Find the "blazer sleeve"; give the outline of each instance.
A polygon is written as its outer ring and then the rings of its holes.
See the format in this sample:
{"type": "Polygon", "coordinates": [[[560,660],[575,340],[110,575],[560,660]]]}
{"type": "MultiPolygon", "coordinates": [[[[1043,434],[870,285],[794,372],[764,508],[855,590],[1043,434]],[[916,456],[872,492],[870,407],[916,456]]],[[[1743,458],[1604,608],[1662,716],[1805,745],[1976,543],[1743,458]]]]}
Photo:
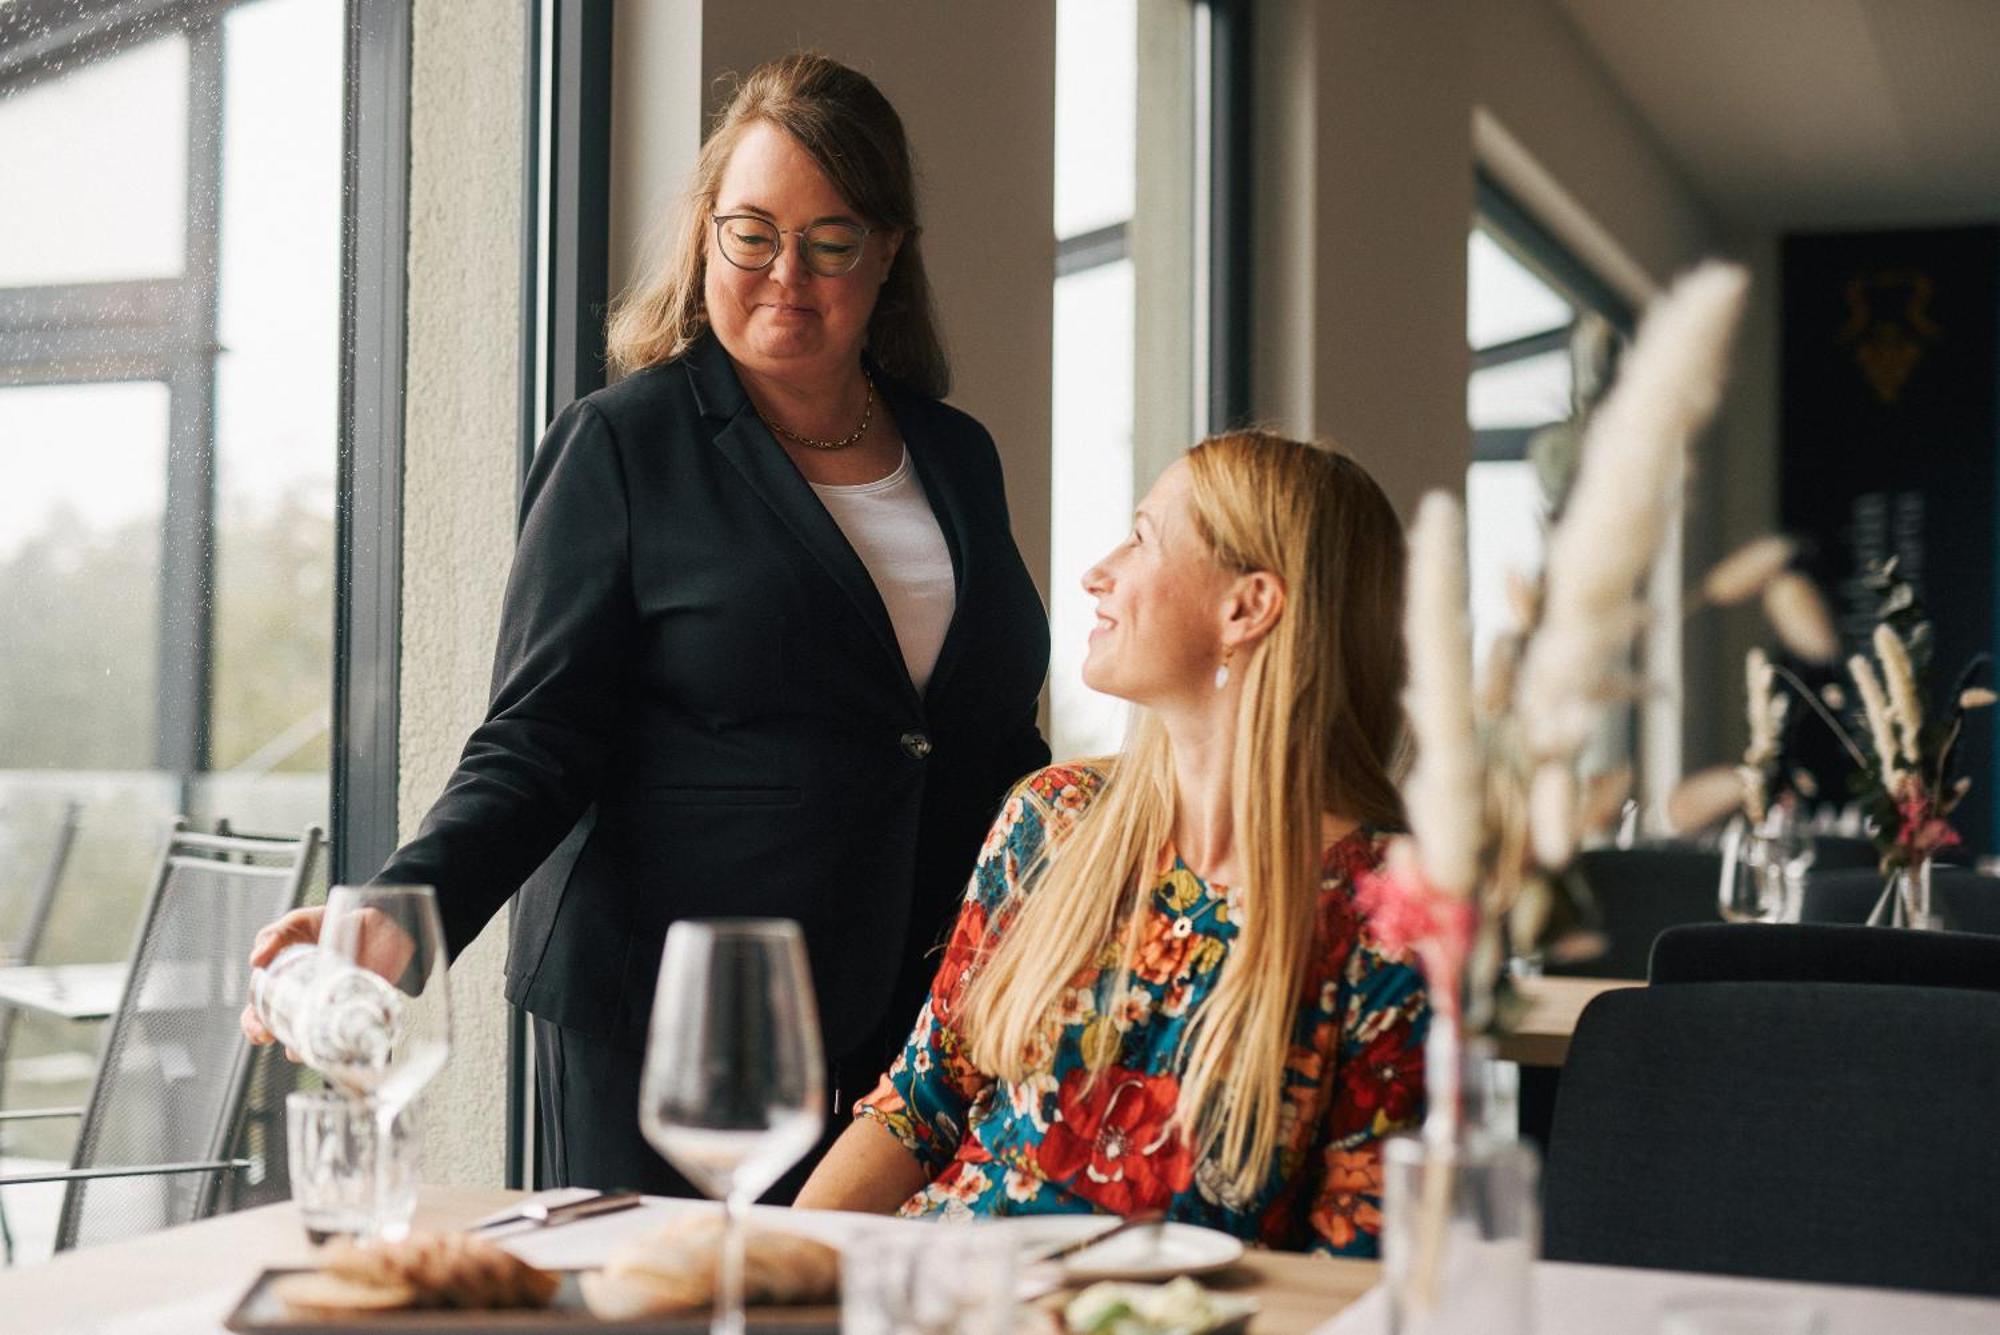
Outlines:
{"type": "Polygon", "coordinates": [[[379,882],[431,884],[437,889],[448,953],[455,958],[564,837],[597,793],[611,736],[629,688],[626,672],[637,616],[631,591],[627,486],[610,424],[592,404],[579,400],[557,416],[539,447],[525,486],[519,539],[504,597],[489,709],[415,838],[394,855],[376,878],[379,882]]]}

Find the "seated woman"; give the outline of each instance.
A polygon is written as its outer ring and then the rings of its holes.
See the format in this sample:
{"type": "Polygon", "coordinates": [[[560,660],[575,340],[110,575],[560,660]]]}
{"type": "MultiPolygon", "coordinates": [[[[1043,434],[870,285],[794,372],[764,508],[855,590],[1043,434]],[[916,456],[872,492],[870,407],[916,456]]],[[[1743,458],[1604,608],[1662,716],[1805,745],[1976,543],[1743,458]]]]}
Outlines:
{"type": "Polygon", "coordinates": [[[1373,1256],[1379,1231],[1380,1136],[1420,1121],[1426,1001],[1415,967],[1373,943],[1354,903],[1354,877],[1375,865],[1383,834],[1402,818],[1392,774],[1401,741],[1403,543],[1394,510],[1364,469],[1335,452],[1258,432],[1210,438],[1168,469],[1140,507],[1132,534],[1084,577],[1099,612],[1083,671],[1086,684],[1139,706],[1127,750],[1114,761],[1051,766],[1016,787],[987,839],[953,935],[907,1046],[797,1199],[800,1206],[946,1215],[1155,1211],[1279,1247],[1373,1256]]]}

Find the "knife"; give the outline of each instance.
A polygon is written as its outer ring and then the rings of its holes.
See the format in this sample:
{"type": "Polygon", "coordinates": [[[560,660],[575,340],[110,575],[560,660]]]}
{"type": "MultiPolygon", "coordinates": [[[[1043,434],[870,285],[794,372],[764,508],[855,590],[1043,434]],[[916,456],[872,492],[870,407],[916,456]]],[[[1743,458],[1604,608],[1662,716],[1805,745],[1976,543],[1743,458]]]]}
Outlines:
{"type": "Polygon", "coordinates": [[[539,1201],[528,1201],[512,1212],[485,1220],[472,1226],[467,1231],[480,1232],[526,1222],[538,1228],[547,1228],[636,1207],[642,1203],[643,1197],[636,1191],[592,1195],[579,1200],[552,1205],[539,1201]]]}

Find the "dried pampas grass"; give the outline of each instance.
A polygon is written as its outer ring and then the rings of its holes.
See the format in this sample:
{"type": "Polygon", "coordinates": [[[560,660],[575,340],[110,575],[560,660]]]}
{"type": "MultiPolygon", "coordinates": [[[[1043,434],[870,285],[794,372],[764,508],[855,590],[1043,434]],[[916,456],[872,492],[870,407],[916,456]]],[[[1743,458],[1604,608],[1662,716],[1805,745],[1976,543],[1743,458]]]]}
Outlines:
{"type": "Polygon", "coordinates": [[[1649,309],[1615,386],[1590,419],[1576,482],[1548,546],[1544,617],[1523,661],[1521,688],[1523,723],[1530,748],[1540,758],[1572,757],[1589,735],[1602,709],[1586,699],[1623,653],[1639,623],[1638,589],[1678,508],[1687,442],[1710,418],[1719,399],[1732,334],[1740,316],[1748,279],[1741,267],[1709,261],[1690,272],[1649,309]]]}
{"type": "Polygon", "coordinates": [[[1714,605],[1727,606],[1744,602],[1762,592],[1773,578],[1785,570],[1796,551],[1795,544],[1788,538],[1772,534],[1754,539],[1740,547],[1713,567],[1705,578],[1700,589],[1701,601],[1714,605]]]}
{"type": "Polygon", "coordinates": [[[1796,572],[1784,571],[1770,580],[1763,589],[1763,606],[1766,615],[1787,650],[1804,661],[1819,665],[1831,664],[1837,660],[1840,646],[1838,634],[1821,592],[1812,580],[1796,572]]]}
{"type": "Polygon", "coordinates": [[[1482,826],[1482,766],[1474,722],[1463,513],[1457,500],[1444,492],[1425,495],[1409,532],[1409,560],[1405,623],[1410,678],[1403,698],[1417,752],[1404,788],[1407,816],[1427,879],[1440,890],[1463,896],[1471,894],[1478,876],[1482,826]]]}
{"type": "Polygon", "coordinates": [[[1701,829],[1725,819],[1741,807],[1744,793],[1743,776],[1736,766],[1713,766],[1688,775],[1676,787],[1668,799],[1665,814],[1671,829],[1684,833],[1701,829]]]}

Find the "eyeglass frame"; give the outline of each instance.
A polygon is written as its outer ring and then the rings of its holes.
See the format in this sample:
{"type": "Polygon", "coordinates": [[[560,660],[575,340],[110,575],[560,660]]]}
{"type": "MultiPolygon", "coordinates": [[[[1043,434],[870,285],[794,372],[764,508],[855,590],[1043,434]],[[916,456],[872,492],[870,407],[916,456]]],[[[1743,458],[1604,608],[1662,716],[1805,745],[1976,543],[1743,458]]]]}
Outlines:
{"type": "Polygon", "coordinates": [[[861,224],[835,220],[818,221],[803,228],[788,229],[777,226],[773,221],[759,214],[739,213],[735,214],[711,214],[711,223],[715,230],[716,248],[732,266],[747,272],[761,272],[773,267],[784,251],[784,237],[789,234],[801,238],[797,244],[803,266],[816,276],[830,278],[841,277],[853,272],[860,264],[866,240],[876,229],[861,224]],[[825,273],[814,267],[804,247],[806,235],[813,227],[838,226],[859,230],[854,261],[845,268],[832,273],[825,273]],[[722,238],[721,229],[723,223],[738,220],[754,221],[769,227],[778,234],[778,242],[770,256],[762,265],[744,265],[733,258],[722,238]]]}

